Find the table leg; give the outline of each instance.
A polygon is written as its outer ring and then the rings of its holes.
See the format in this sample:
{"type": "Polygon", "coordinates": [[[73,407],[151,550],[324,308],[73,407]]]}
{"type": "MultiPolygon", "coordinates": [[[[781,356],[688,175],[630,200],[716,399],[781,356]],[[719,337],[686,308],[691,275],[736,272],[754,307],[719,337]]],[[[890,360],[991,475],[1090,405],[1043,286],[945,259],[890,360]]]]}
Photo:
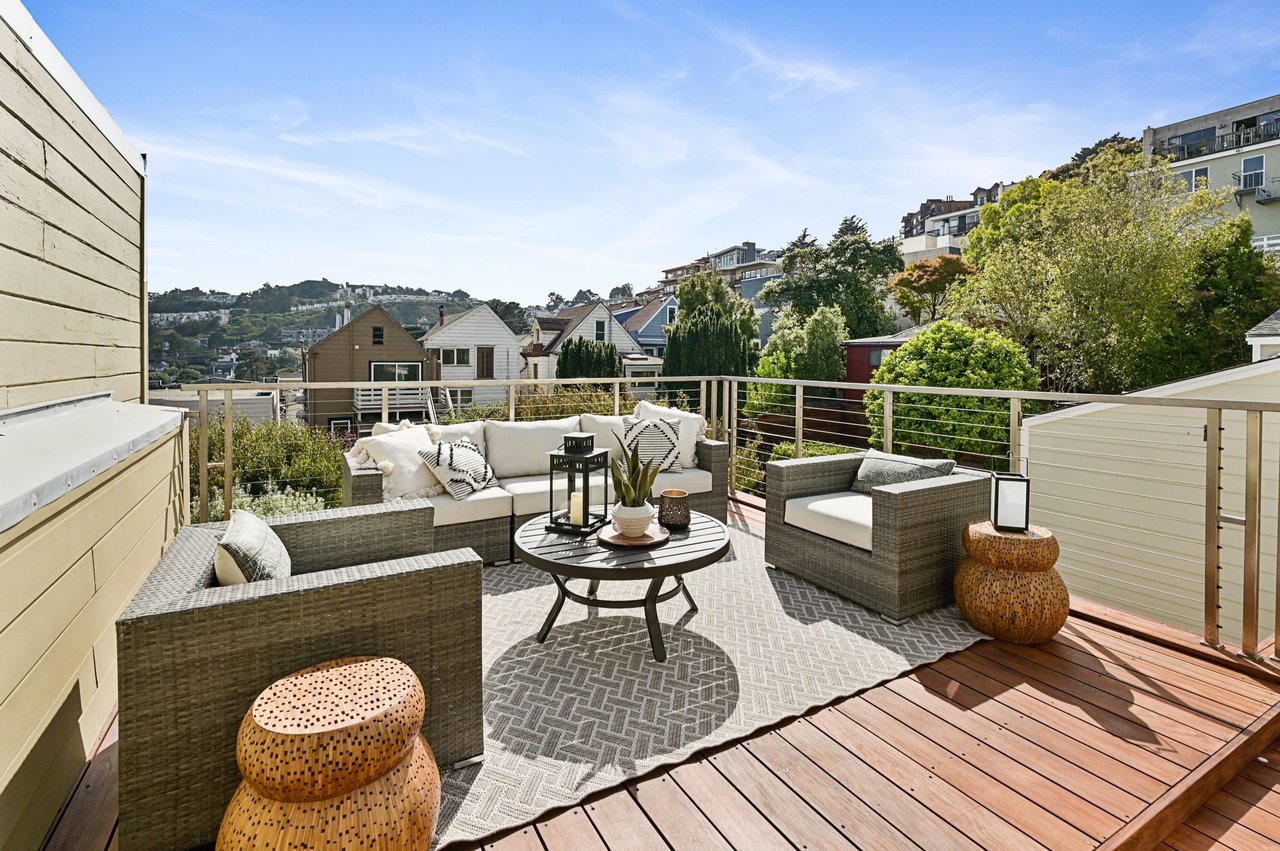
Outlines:
{"type": "Polygon", "coordinates": [[[661,625],[657,616],[657,601],[663,580],[662,578],[654,578],[651,582],[645,597],[645,603],[644,608],[653,655],[656,661],[662,662],[666,661],[666,653],[661,631],[661,625]]]}
{"type": "Polygon", "coordinates": [[[687,587],[681,575],[677,575],[675,578],[676,583],[678,584],[688,604],[690,611],[695,612],[699,611],[698,607],[687,587]]]}
{"type": "Polygon", "coordinates": [[[564,582],[558,575],[550,574],[557,587],[557,597],[543,625],[537,635],[537,642],[543,643],[562,609],[566,598],[565,593],[564,582]]]}
{"type": "Polygon", "coordinates": [[[597,595],[600,583],[600,579],[591,579],[589,582],[587,597],[594,597],[597,595]]]}

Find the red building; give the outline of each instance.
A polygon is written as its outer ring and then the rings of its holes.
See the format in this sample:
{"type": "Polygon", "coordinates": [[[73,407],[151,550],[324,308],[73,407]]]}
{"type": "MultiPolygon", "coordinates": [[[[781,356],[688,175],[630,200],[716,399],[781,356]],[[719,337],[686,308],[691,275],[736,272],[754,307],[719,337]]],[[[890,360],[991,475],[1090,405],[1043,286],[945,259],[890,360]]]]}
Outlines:
{"type": "MultiPolygon", "coordinates": [[[[922,325],[900,331],[890,335],[847,340],[841,344],[845,351],[846,369],[846,381],[853,383],[869,383],[875,371],[879,368],[885,355],[902,345],[928,325],[922,325]]],[[[864,391],[852,389],[845,392],[847,398],[858,400],[862,398],[864,391]]]]}

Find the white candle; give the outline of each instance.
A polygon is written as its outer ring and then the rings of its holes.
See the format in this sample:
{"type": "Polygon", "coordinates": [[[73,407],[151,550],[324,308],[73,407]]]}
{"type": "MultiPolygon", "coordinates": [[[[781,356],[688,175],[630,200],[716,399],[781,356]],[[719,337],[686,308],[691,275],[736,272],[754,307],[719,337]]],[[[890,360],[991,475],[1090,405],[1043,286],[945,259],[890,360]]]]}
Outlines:
{"type": "Polygon", "coordinates": [[[583,493],[579,492],[574,492],[570,494],[570,504],[569,508],[570,522],[577,525],[585,525],[583,493]]]}

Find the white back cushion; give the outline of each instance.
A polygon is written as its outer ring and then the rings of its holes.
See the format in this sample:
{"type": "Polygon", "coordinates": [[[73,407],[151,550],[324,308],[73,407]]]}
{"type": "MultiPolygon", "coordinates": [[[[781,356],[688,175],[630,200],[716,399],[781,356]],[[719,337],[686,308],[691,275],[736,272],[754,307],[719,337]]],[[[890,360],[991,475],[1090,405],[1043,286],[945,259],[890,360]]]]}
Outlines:
{"type": "Polygon", "coordinates": [[[512,422],[492,420],[484,422],[485,436],[485,454],[494,472],[500,479],[549,473],[550,467],[548,453],[560,447],[565,434],[580,431],[580,417],[573,416],[560,419],[528,422],[512,422]]]}
{"type": "Polygon", "coordinates": [[[481,454],[487,454],[487,448],[485,438],[485,420],[445,425],[428,424],[426,427],[432,441],[436,443],[453,443],[463,438],[468,439],[477,446],[481,454]]]}
{"type": "Polygon", "coordinates": [[[621,457],[623,453],[621,438],[625,430],[624,417],[589,414],[582,414],[580,431],[596,435],[594,445],[596,449],[604,448],[609,450],[609,456],[611,461],[621,457]]]}

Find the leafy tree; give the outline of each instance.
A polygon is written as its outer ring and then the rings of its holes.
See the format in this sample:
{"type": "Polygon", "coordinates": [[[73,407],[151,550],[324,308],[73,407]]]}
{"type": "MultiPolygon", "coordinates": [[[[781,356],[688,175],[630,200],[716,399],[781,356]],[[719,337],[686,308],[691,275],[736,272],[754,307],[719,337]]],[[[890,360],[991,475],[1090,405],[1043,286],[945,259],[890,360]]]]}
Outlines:
{"type": "MultiPolygon", "coordinates": [[[[686,321],[691,321],[700,313],[707,313],[725,322],[736,324],[745,338],[758,340],[758,320],[753,306],[735,293],[725,278],[717,270],[708,268],[685,277],[678,286],[676,295],[679,306],[677,313],[677,324],[686,321]]],[[[681,374],[707,374],[701,372],[681,374]]]]}
{"type": "Polygon", "coordinates": [[[1121,393],[1150,385],[1161,370],[1156,358],[1176,317],[1201,234],[1221,218],[1227,192],[1186,192],[1185,184],[1166,165],[1145,163],[1139,155],[1126,155],[1106,147],[1082,166],[1079,176],[1063,182],[1043,180],[1006,204],[1013,190],[983,217],[965,252],[978,271],[952,289],[949,312],[979,326],[997,329],[1034,353],[1050,384],[1060,389],[1121,393]]]}
{"type": "Polygon", "coordinates": [[[204,377],[204,373],[201,371],[192,367],[184,367],[176,373],[174,380],[179,383],[188,383],[198,381],[204,377]]]}
{"type": "Polygon", "coordinates": [[[1118,132],[1077,151],[1067,163],[1045,172],[1040,176],[1059,181],[1063,181],[1079,175],[1084,165],[1104,150],[1110,150],[1123,156],[1134,156],[1142,153],[1142,143],[1135,137],[1126,136],[1118,132]]]}
{"type": "Polygon", "coordinates": [[[943,255],[936,258],[912,263],[890,281],[889,293],[916,325],[941,318],[948,290],[956,281],[973,273],[975,268],[956,255],[943,255]]]}
{"type": "Polygon", "coordinates": [[[632,285],[628,282],[614,287],[610,290],[609,295],[610,299],[617,298],[623,298],[632,297],[634,294],[632,285]]]}
{"type": "Polygon", "coordinates": [[[580,289],[575,295],[573,299],[573,304],[583,304],[596,301],[600,298],[593,290],[587,289],[580,289]]]}
{"type": "Polygon", "coordinates": [[[556,363],[556,374],[558,378],[614,378],[623,376],[623,364],[616,345],[583,338],[572,338],[562,344],[556,363]]]}
{"type": "Polygon", "coordinates": [[[470,295],[464,290],[458,289],[449,294],[450,300],[460,302],[469,302],[472,300],[470,295]]]}
{"type": "Polygon", "coordinates": [[[565,298],[556,292],[549,292],[545,306],[548,311],[557,312],[565,305],[565,298]]]}
{"type": "Polygon", "coordinates": [[[524,308],[516,302],[493,298],[485,302],[494,312],[515,334],[519,335],[528,331],[530,324],[526,316],[524,308]]]}
{"type": "Polygon", "coordinates": [[[252,351],[243,351],[238,354],[235,369],[235,376],[237,380],[256,382],[265,381],[267,370],[267,362],[264,357],[252,351]]]}
{"type": "MultiPolygon", "coordinates": [[[[824,305],[804,320],[791,310],[784,311],[775,322],[773,333],[761,354],[755,374],[759,377],[815,381],[841,381],[845,376],[845,364],[841,343],[848,335],[844,319],[837,308],[824,305]]],[[[764,412],[791,413],[794,409],[794,388],[786,385],[751,383],[748,387],[747,415],[754,416],[764,412]]],[[[831,392],[815,388],[806,390],[806,396],[826,396],[831,392]]]]}
{"type": "MultiPolygon", "coordinates": [[[[872,383],[982,389],[1037,390],[1038,376],[1023,347],[994,332],[976,329],[943,319],[885,356],[883,363],[873,376],[872,383]]],[[[893,413],[894,446],[886,451],[910,453],[924,447],[939,450],[948,455],[988,456],[993,467],[1005,469],[1008,449],[1009,402],[996,398],[947,396],[899,392],[894,394],[893,413]]],[[[883,448],[884,399],[882,391],[868,391],[863,398],[874,444],[883,448]]]]}
{"type": "Polygon", "coordinates": [[[869,231],[865,221],[860,217],[856,215],[851,215],[844,218],[832,236],[832,242],[847,236],[869,236],[869,231]]]}
{"type": "Polygon", "coordinates": [[[790,251],[782,259],[782,277],[765,285],[759,296],[764,303],[781,306],[788,305],[803,320],[823,306],[837,307],[843,316],[853,337],[873,336],[891,332],[896,324],[883,302],[885,285],[890,276],[903,270],[902,258],[896,243],[889,241],[872,243],[865,234],[838,238],[826,247],[815,245],[790,251]]]}
{"type": "Polygon", "coordinates": [[[790,241],[785,247],[783,251],[784,255],[800,249],[813,248],[818,246],[818,242],[816,238],[810,235],[806,226],[799,235],[790,241]]]}
{"type": "MultiPolygon", "coordinates": [[[[682,307],[677,322],[664,328],[667,341],[663,366],[663,375],[749,375],[757,357],[758,339],[754,333],[744,333],[743,324],[720,312],[704,309],[688,314],[682,307]]],[[[668,382],[663,389],[672,392],[688,391],[690,387],[683,387],[668,382]]]]}

